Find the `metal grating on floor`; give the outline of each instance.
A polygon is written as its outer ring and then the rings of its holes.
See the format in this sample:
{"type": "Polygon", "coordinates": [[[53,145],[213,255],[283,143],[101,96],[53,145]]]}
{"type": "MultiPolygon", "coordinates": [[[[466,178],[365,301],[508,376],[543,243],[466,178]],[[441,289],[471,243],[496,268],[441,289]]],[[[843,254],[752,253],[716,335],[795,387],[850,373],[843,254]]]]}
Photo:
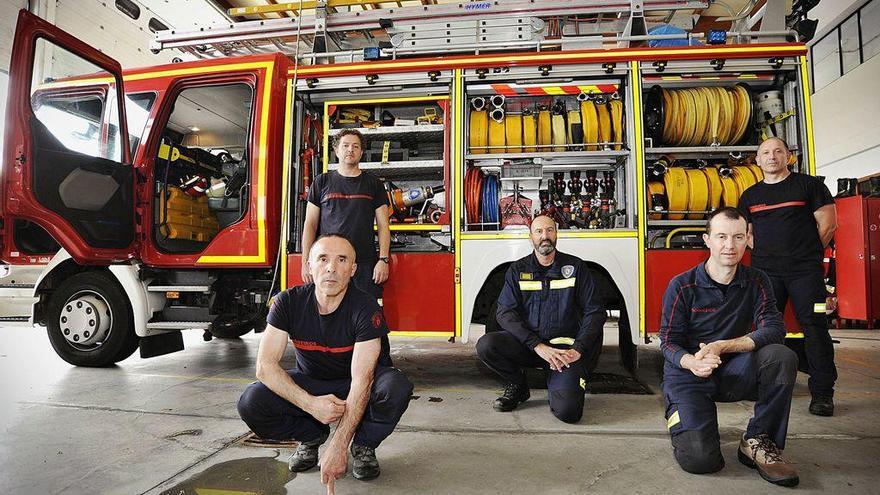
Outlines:
{"type": "Polygon", "coordinates": [[[267,448],[296,448],[300,442],[293,440],[280,441],[263,439],[250,432],[237,441],[237,444],[244,446],[267,448]]]}
{"type": "Polygon", "coordinates": [[[649,388],[632,376],[607,373],[593,373],[587,385],[587,393],[592,394],[618,394],[641,395],[652,395],[653,393],[649,388]]]}

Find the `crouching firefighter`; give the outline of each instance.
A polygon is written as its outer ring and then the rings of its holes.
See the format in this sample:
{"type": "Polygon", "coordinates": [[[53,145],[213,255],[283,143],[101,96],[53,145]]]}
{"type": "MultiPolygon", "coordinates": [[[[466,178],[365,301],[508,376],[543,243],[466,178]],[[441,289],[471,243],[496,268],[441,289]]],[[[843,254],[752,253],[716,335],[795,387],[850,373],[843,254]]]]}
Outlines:
{"type": "Polygon", "coordinates": [[[352,474],[358,480],[377,478],[380,472],[374,449],[391,434],[408,405],[413,386],[400,370],[390,366],[388,348],[382,345],[382,338],[389,332],[376,299],[350,284],[356,269],[354,248],[346,238],[335,233],[321,236],[311,247],[308,264],[314,283],[290,289],[276,296],[268,316],[268,325],[260,343],[257,359],[257,381],[246,388],[238,403],[239,415],[258,437],[273,440],[299,440],[300,444],[289,460],[289,470],[296,472],[309,470],[319,464],[319,447],[328,439],[331,423],[337,424],[333,437],[320,459],[321,480],[329,487],[347,471],[349,449],[352,455],[352,474]],[[296,370],[285,371],[280,364],[289,340],[293,343],[296,355],[296,370]]]}
{"type": "Polygon", "coordinates": [[[711,253],[708,260],[672,279],[664,295],[660,339],[665,361],[662,387],[666,404],[666,418],[675,458],[684,471],[697,474],[716,472],[725,466],[721,450],[715,402],[755,400],[754,415],[740,441],[737,455],[741,463],[757,470],[762,478],[777,485],[794,486],[800,481],[795,468],[782,457],[798,363],[795,353],[783,344],[785,332],[781,315],[776,305],[770,280],[764,272],[740,264],[748,241],[746,220],[737,209],[726,207],[710,213],[703,238],[711,253]]]}
{"type": "Polygon", "coordinates": [[[578,422],[582,418],[586,383],[598,360],[603,340],[602,332],[605,316],[599,292],[588,267],[580,258],[556,251],[557,234],[555,222],[549,216],[538,216],[531,223],[530,239],[534,247],[533,253],[513,263],[506,273],[504,286],[498,301],[497,320],[502,330],[486,334],[478,340],[476,347],[479,358],[507,382],[503,395],[495,401],[494,408],[499,411],[510,411],[530,398],[523,367],[540,367],[545,369],[550,409],[558,419],[568,423],[578,422]]]}

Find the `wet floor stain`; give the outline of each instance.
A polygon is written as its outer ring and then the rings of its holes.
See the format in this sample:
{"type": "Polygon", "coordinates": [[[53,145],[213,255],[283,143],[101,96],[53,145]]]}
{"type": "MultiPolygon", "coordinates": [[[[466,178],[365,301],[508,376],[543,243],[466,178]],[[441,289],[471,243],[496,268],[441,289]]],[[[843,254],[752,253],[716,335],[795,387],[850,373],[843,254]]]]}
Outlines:
{"type": "Polygon", "coordinates": [[[270,457],[254,457],[227,461],[214,465],[173,487],[163,491],[161,495],[207,495],[211,494],[236,495],[286,495],[285,485],[294,478],[295,474],[289,471],[286,463],[270,457]]]}

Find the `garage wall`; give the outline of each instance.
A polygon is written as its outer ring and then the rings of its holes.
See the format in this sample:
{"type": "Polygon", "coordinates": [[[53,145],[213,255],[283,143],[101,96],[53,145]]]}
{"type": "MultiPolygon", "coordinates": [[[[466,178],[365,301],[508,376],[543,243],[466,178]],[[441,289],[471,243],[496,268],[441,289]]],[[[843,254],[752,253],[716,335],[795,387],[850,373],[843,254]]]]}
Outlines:
{"type": "MultiPolygon", "coordinates": [[[[833,194],[837,193],[837,178],[848,177],[862,177],[880,172],[880,109],[880,100],[876,95],[877,82],[880,78],[880,55],[876,55],[812,95],[813,120],[818,174],[826,177],[826,183],[833,194]]],[[[810,11],[810,17],[819,20],[816,37],[812,41],[818,41],[830,29],[836,26],[856,9],[864,4],[865,0],[845,1],[830,1],[826,0],[810,11]]]]}
{"type": "Polygon", "coordinates": [[[27,0],[0,0],[0,71],[7,72],[8,68],[18,11],[27,6],[27,0]]]}
{"type": "Polygon", "coordinates": [[[9,60],[18,10],[31,6],[32,12],[115,58],[126,68],[145,66],[169,63],[176,57],[186,60],[194,58],[179,52],[167,50],[153,55],[149,50],[149,43],[154,36],[147,26],[151,18],[156,18],[169,27],[183,29],[225,21],[222,14],[206,0],[130,0],[140,8],[140,16],[136,21],[120,11],[111,0],[13,0],[0,0],[0,71],[8,71],[9,60]]]}

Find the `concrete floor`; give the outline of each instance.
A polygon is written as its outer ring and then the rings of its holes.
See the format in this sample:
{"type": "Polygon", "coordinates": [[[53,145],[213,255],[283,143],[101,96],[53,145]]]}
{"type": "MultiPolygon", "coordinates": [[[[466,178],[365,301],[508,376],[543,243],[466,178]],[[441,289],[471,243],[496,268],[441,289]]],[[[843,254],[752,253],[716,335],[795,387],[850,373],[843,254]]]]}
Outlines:
{"type": "MultiPolygon", "coordinates": [[[[259,335],[249,335],[240,340],[203,342],[199,332],[185,334],[187,351],[148,360],[133,357],[110,369],[72,368],[54,355],[43,329],[0,328],[0,376],[4,377],[0,401],[0,494],[107,494],[322,493],[317,471],[294,475],[285,469],[290,450],[242,446],[237,442],[247,431],[233,407],[243,387],[251,381],[259,335]]],[[[502,385],[476,364],[472,345],[406,340],[393,342],[394,361],[413,379],[417,395],[396,431],[378,450],[383,476],[371,482],[359,482],[349,476],[337,483],[337,493],[427,494],[454,493],[564,494],[577,493],[661,493],[711,490],[713,494],[774,493],[784,490],[767,483],[736,461],[735,447],[751,413],[752,403],[719,404],[719,419],[727,467],[713,476],[694,476],[679,470],[672,457],[660,395],[588,395],[585,416],[578,425],[566,425],[553,418],[546,404],[546,390],[533,390],[531,401],[513,413],[496,413],[490,406],[502,385]]],[[[839,373],[836,417],[819,419],[806,413],[809,400],[805,375],[798,376],[786,455],[800,468],[800,492],[879,493],[876,470],[880,463],[880,331],[842,330],[834,332],[839,373]]],[[[660,353],[656,343],[640,348],[640,380],[658,392],[660,353]]],[[[608,341],[617,330],[608,326],[605,352],[599,371],[618,372],[615,346],[608,341]]]]}

